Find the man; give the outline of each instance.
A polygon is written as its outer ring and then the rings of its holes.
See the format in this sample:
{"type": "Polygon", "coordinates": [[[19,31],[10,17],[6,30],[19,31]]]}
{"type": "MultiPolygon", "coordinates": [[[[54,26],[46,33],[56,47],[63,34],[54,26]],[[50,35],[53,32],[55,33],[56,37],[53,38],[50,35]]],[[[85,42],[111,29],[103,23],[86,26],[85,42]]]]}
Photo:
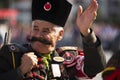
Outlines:
{"type": "Polygon", "coordinates": [[[83,55],[83,51],[78,51],[75,47],[71,48],[72,47],[57,48],[56,50],[56,46],[57,42],[61,40],[63,36],[64,32],[63,28],[70,12],[72,5],[65,0],[33,0],[32,3],[32,21],[33,21],[32,25],[32,29],[30,34],[27,40],[31,43],[21,46],[16,44],[12,44],[4,46],[2,48],[0,52],[0,80],[77,80],[83,78],[90,78],[94,77],[97,73],[104,69],[105,60],[104,57],[100,41],[95,35],[93,31],[90,28],[92,24],[96,17],[96,14],[98,7],[96,0],[92,0],[90,5],[89,6],[85,11],[86,12],[82,12],[82,8],[80,5],[78,9],[78,14],[76,22],[83,38],[84,53],[83,55]]]}

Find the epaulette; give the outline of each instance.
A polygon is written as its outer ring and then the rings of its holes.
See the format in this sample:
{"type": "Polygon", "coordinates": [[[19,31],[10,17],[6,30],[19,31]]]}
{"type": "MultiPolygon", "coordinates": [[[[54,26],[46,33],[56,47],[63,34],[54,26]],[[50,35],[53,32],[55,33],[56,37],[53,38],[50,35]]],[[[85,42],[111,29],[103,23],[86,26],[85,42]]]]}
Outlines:
{"type": "Polygon", "coordinates": [[[56,51],[59,53],[66,51],[74,51],[78,50],[78,47],[74,46],[64,46],[56,48],[56,51]]]}
{"type": "Polygon", "coordinates": [[[21,45],[17,44],[9,44],[8,47],[10,52],[26,52],[28,50],[26,48],[21,45]]]}
{"type": "Polygon", "coordinates": [[[63,47],[59,47],[56,49],[67,50],[77,50],[79,48],[75,46],[61,46],[63,47]]]}
{"type": "Polygon", "coordinates": [[[77,58],[78,52],[78,47],[72,46],[62,46],[64,47],[60,47],[55,50],[58,52],[59,56],[63,57],[65,60],[63,63],[65,65],[67,66],[65,67],[72,67],[77,64],[75,63],[77,62],[75,62],[77,58]]]}

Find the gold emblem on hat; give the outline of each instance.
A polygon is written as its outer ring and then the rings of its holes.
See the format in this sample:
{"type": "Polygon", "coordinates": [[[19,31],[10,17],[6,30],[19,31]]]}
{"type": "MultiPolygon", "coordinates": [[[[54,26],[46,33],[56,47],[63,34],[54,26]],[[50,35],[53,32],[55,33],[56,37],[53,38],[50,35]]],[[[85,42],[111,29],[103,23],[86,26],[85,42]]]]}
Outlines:
{"type": "Polygon", "coordinates": [[[50,11],[52,6],[50,3],[51,2],[47,2],[44,6],[44,10],[46,11],[50,11]]]}

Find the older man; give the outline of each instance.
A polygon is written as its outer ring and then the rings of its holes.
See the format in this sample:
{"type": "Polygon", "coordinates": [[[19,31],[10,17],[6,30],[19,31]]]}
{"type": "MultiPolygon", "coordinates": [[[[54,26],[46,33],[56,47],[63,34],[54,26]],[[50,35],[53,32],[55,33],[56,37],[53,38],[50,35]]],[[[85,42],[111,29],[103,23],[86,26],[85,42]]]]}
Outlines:
{"type": "Polygon", "coordinates": [[[88,8],[83,12],[81,6],[78,7],[78,13],[76,21],[78,27],[82,36],[83,40],[83,47],[84,51],[79,50],[75,47],[66,47],[56,48],[56,43],[62,39],[64,34],[64,30],[63,28],[71,10],[72,5],[67,1],[65,0],[33,0],[32,3],[32,28],[29,37],[27,38],[30,43],[22,46],[17,44],[12,44],[4,46],[2,48],[0,52],[0,62],[1,60],[0,69],[0,80],[75,80],[83,78],[90,78],[94,77],[97,73],[104,69],[105,60],[104,57],[103,52],[100,41],[95,35],[92,29],[91,28],[92,24],[96,17],[97,13],[98,5],[96,0],[92,0],[88,8]]]}

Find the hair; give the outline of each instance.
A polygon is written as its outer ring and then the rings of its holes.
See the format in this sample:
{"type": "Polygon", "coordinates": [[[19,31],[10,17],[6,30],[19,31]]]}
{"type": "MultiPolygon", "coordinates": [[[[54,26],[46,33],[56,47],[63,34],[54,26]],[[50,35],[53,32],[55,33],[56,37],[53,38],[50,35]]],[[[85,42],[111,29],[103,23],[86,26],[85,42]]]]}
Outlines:
{"type": "MultiPolygon", "coordinates": [[[[56,25],[54,27],[56,30],[58,32],[62,30],[64,30],[64,28],[62,26],[56,25]]],[[[34,22],[33,20],[32,23],[32,27],[33,29],[34,22]]],[[[45,20],[40,20],[43,21],[45,20]]]]}
{"type": "Polygon", "coordinates": [[[60,26],[57,25],[53,27],[57,30],[56,31],[60,32],[58,31],[64,30],[64,28],[60,26]]]}

